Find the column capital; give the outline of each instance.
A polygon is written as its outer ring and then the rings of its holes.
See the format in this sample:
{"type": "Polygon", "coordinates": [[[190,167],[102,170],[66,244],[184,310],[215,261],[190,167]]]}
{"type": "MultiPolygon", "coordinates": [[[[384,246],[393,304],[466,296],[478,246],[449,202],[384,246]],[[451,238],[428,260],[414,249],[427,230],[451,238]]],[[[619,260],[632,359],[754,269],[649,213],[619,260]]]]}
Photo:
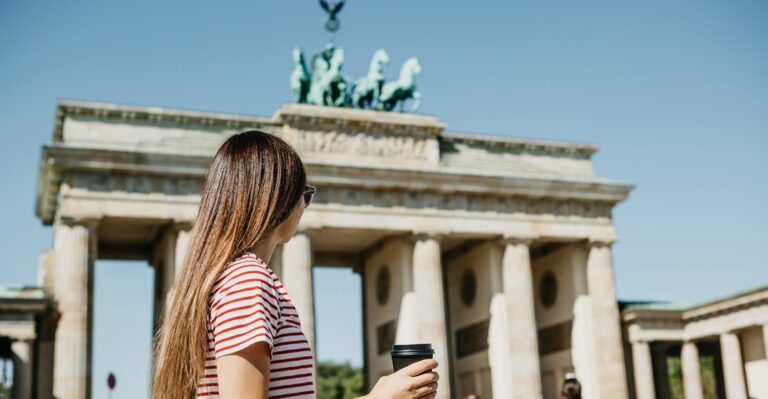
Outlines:
{"type": "Polygon", "coordinates": [[[294,236],[299,235],[305,235],[309,237],[310,239],[317,235],[321,229],[317,227],[311,226],[301,226],[301,225],[294,231],[294,236]]]}
{"type": "Polygon", "coordinates": [[[424,230],[412,230],[411,235],[406,238],[412,241],[417,241],[429,239],[432,239],[440,243],[448,234],[447,232],[432,231],[424,230]]]}
{"type": "Polygon", "coordinates": [[[503,246],[510,245],[521,245],[530,246],[538,237],[530,235],[509,235],[505,234],[498,238],[497,242],[503,246]]]}
{"type": "Polygon", "coordinates": [[[610,248],[617,240],[618,242],[618,237],[614,236],[592,236],[587,238],[586,243],[589,248],[596,247],[606,247],[610,248]]]}
{"type": "Polygon", "coordinates": [[[101,222],[101,218],[79,218],[68,216],[60,216],[57,220],[57,222],[64,225],[69,227],[78,226],[84,226],[93,229],[97,228],[101,222]]]}
{"type": "Polygon", "coordinates": [[[34,335],[32,336],[18,337],[14,337],[10,339],[12,346],[15,342],[16,343],[31,345],[33,344],[37,337],[38,336],[34,335]]]}
{"type": "Polygon", "coordinates": [[[170,226],[171,229],[178,231],[190,231],[195,223],[193,221],[179,220],[174,220],[172,224],[170,226]]]}

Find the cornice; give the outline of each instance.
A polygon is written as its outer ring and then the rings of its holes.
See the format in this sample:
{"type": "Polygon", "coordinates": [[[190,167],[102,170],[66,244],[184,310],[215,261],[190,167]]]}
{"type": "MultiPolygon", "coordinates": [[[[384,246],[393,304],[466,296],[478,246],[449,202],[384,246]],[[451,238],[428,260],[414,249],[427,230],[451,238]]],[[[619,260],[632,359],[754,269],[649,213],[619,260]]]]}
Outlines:
{"type": "Polygon", "coordinates": [[[433,116],[428,115],[345,108],[329,107],[305,104],[285,103],[273,114],[273,120],[282,124],[301,129],[329,131],[357,131],[375,134],[419,135],[436,136],[443,132],[446,125],[433,116]]]}
{"type": "Polygon", "coordinates": [[[485,146],[491,148],[503,148],[507,151],[540,155],[559,156],[572,158],[589,159],[599,149],[598,145],[516,138],[505,136],[445,131],[446,124],[431,115],[385,112],[381,111],[327,107],[290,103],[284,104],[270,117],[133,105],[75,100],[58,100],[53,135],[53,142],[61,142],[63,123],[67,116],[90,117],[94,119],[158,125],[168,124],[176,127],[195,126],[216,129],[242,130],[249,127],[260,126],[277,128],[283,125],[298,126],[310,126],[314,129],[321,128],[407,135],[422,133],[433,136],[439,136],[445,142],[458,142],[485,146]]]}
{"type": "Polygon", "coordinates": [[[768,287],[762,287],[749,291],[735,294],[724,298],[720,298],[700,304],[691,305],[657,304],[631,306],[622,311],[622,321],[629,323],[639,323],[664,320],[677,320],[683,323],[688,323],[736,312],[758,306],[768,304],[768,287]]]}
{"type": "Polygon", "coordinates": [[[69,116],[82,117],[88,117],[100,120],[119,121],[133,123],[145,123],[155,125],[169,124],[175,127],[196,126],[212,129],[237,130],[258,126],[276,126],[272,118],[237,114],[219,113],[156,107],[72,100],[59,100],[57,106],[53,134],[53,143],[62,141],[63,126],[65,118],[69,116]]]}
{"type": "Polygon", "coordinates": [[[768,304],[768,287],[762,287],[753,290],[729,296],[724,298],[720,298],[700,304],[692,306],[684,311],[682,315],[683,319],[687,322],[699,320],[735,312],[756,306],[768,304]]]}
{"type": "Polygon", "coordinates": [[[610,182],[603,179],[565,179],[516,176],[496,176],[462,173],[455,171],[445,172],[438,169],[389,169],[374,167],[330,165],[326,164],[309,164],[311,180],[322,185],[370,188],[399,188],[414,191],[437,191],[482,194],[501,195],[597,201],[603,201],[615,204],[626,199],[634,186],[610,182]]]}
{"type": "Polygon", "coordinates": [[[501,148],[513,153],[522,153],[539,155],[556,156],[583,159],[590,159],[592,155],[599,150],[599,146],[594,144],[587,144],[528,139],[517,138],[497,135],[491,135],[457,132],[443,132],[441,137],[444,141],[477,145],[493,148],[501,148]]]}

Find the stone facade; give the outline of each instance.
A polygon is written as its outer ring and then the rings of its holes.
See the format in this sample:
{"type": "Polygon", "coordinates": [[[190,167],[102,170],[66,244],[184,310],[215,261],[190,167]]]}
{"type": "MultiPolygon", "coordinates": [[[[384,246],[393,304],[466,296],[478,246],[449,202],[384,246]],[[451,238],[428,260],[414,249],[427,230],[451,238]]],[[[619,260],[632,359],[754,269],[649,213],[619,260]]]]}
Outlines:
{"type": "Polygon", "coordinates": [[[309,172],[309,181],[319,188],[314,204],[305,211],[296,236],[279,251],[272,264],[290,291],[314,346],[314,312],[311,269],[315,266],[346,266],[360,272],[364,285],[365,379],[368,387],[392,369],[387,350],[395,343],[431,342],[435,348],[442,378],[438,398],[461,398],[473,394],[488,398],[556,398],[564,373],[575,372],[583,382],[586,398],[619,399],[628,397],[618,306],[615,295],[611,245],[616,239],[611,210],[630,193],[631,187],[594,175],[590,158],[598,149],[593,145],[527,140],[446,131],[446,125],[432,116],[286,104],[269,118],[72,101],[58,104],[52,141],[43,148],[36,210],[43,223],[54,226],[54,271],[51,298],[61,316],[57,330],[52,392],[60,399],[89,399],[93,262],[97,259],[145,259],[157,271],[156,318],[160,315],[192,230],[204,174],[216,149],[231,133],[258,127],[287,140],[300,152],[309,172]]]}
{"type": "MultiPolygon", "coordinates": [[[[51,398],[52,387],[54,338],[56,315],[43,289],[38,287],[8,286],[0,286],[0,359],[10,359],[13,369],[13,373],[11,397],[20,399],[43,398],[51,398]]],[[[5,373],[0,378],[6,378],[5,373]]],[[[2,373],[7,371],[4,367],[2,373]]]]}
{"type": "Polygon", "coordinates": [[[668,304],[625,304],[622,316],[625,345],[631,347],[631,354],[628,358],[631,394],[638,399],[661,397],[670,397],[672,393],[668,370],[670,359],[679,359],[682,371],[682,386],[686,398],[700,399],[704,397],[701,365],[704,357],[711,366],[710,383],[713,387],[713,394],[720,398],[768,398],[768,307],[768,286],[757,289],[691,306],[668,304]]]}

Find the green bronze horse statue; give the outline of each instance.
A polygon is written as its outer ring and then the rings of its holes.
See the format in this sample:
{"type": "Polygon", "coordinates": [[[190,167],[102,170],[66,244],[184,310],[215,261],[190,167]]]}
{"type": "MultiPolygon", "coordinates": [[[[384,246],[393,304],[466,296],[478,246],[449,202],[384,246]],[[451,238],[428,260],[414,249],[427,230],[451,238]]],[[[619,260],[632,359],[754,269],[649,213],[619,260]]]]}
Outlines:
{"type": "Polygon", "coordinates": [[[310,85],[310,76],[301,47],[295,46],[293,50],[293,56],[295,67],[291,75],[290,80],[291,89],[295,100],[298,103],[306,103],[310,85]]]}
{"type": "Polygon", "coordinates": [[[384,83],[379,100],[379,109],[390,111],[400,102],[402,112],[404,102],[409,99],[413,99],[413,104],[410,111],[415,112],[419,109],[421,95],[416,89],[415,77],[421,73],[421,65],[417,57],[413,57],[406,60],[403,64],[398,81],[384,83]]]}
{"type": "Polygon", "coordinates": [[[361,78],[356,81],[352,89],[351,100],[351,105],[356,108],[372,108],[375,101],[378,101],[385,78],[384,75],[384,67],[390,60],[387,53],[384,49],[380,49],[375,52],[372,58],[367,76],[361,78]]]}

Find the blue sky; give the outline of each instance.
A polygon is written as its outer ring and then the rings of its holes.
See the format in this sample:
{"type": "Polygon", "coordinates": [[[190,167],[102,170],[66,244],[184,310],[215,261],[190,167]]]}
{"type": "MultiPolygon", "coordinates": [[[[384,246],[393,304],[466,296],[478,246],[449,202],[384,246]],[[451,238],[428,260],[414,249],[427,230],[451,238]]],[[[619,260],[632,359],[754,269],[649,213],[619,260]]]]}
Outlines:
{"type": "MultiPolygon", "coordinates": [[[[335,41],[346,49],[345,73],[354,78],[362,76],[375,49],[386,48],[392,59],[388,73],[392,79],[404,59],[419,55],[424,69],[418,81],[423,97],[422,112],[438,116],[452,130],[600,144],[601,149],[594,159],[597,174],[636,185],[628,201],[619,205],[613,215],[621,241],[613,248],[619,298],[698,301],[768,283],[768,253],[764,250],[768,221],[765,203],[768,196],[768,3],[763,1],[653,0],[640,2],[620,1],[370,1],[350,0],[340,15],[342,27],[335,41]]],[[[328,36],[322,28],[324,16],[314,0],[260,1],[243,2],[98,2],[8,1],[0,3],[0,173],[0,252],[0,283],[35,283],[38,253],[51,245],[51,230],[34,217],[34,197],[41,146],[50,140],[57,97],[260,115],[269,115],[282,103],[290,100],[291,49],[296,43],[311,51],[321,48],[328,36]]],[[[94,394],[101,398],[108,369],[116,370],[119,382],[114,398],[143,397],[149,338],[151,270],[145,263],[99,262],[97,268],[94,394]]],[[[359,290],[359,280],[348,270],[324,269],[317,271],[319,358],[360,362],[359,328],[359,309],[328,289],[330,280],[359,290]]]]}

